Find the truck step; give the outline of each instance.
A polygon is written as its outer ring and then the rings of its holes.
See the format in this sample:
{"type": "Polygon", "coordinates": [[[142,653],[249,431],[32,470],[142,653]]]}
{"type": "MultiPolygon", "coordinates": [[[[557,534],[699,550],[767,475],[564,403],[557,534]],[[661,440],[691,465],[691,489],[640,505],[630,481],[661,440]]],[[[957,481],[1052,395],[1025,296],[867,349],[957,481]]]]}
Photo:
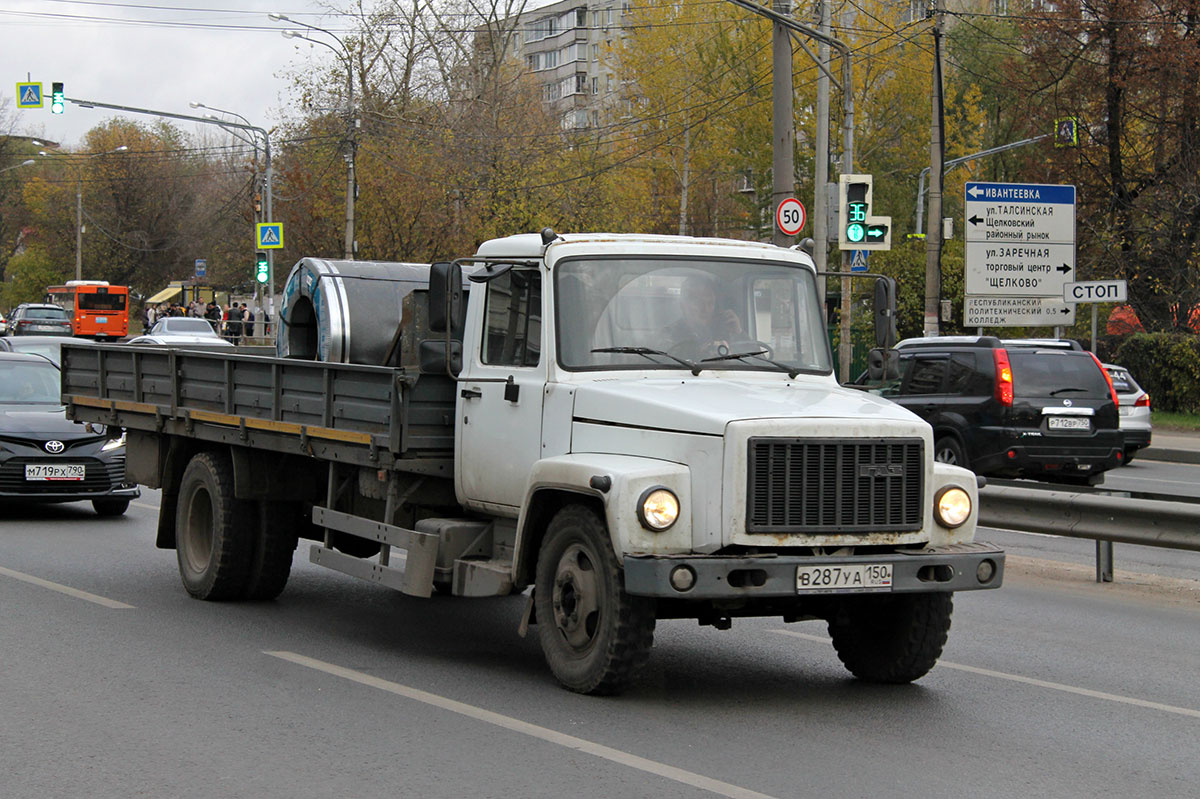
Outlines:
{"type": "Polygon", "coordinates": [[[314,545],[310,553],[310,561],[364,579],[387,585],[412,596],[431,597],[438,550],[438,536],[404,528],[322,507],[313,507],[311,520],[317,525],[406,550],[406,562],[403,570],[346,555],[320,545],[314,545]]]}
{"type": "Polygon", "coordinates": [[[507,595],[512,592],[512,562],[508,560],[468,560],[460,559],[453,562],[453,573],[452,594],[456,596],[472,597],[499,596],[507,595]]]}

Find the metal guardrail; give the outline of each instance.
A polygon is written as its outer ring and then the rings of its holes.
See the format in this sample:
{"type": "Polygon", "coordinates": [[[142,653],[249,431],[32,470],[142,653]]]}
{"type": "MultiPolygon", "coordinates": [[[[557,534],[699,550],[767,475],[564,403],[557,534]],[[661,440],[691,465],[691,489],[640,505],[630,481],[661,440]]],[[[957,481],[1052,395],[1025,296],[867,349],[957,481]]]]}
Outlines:
{"type": "Polygon", "coordinates": [[[1164,499],[1161,495],[1137,496],[1127,492],[1112,492],[1101,489],[1075,490],[1012,484],[1008,481],[991,481],[980,492],[979,525],[993,528],[1093,539],[1097,541],[1097,582],[1112,582],[1112,542],[1195,551],[1200,551],[1200,504],[1186,498],[1164,499]]]}

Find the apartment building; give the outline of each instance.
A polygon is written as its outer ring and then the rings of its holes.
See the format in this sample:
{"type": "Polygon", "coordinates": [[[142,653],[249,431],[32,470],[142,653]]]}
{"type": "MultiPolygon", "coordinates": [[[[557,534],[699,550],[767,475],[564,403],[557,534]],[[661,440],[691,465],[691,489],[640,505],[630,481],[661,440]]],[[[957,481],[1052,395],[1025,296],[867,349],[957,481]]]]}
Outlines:
{"type": "Polygon", "coordinates": [[[630,7],[628,0],[562,0],[526,12],[503,23],[515,26],[520,33],[514,40],[517,51],[510,55],[522,59],[541,85],[544,101],[554,108],[566,129],[596,127],[600,125],[606,111],[617,104],[619,96],[616,77],[603,55],[621,35],[621,24],[630,7]]]}

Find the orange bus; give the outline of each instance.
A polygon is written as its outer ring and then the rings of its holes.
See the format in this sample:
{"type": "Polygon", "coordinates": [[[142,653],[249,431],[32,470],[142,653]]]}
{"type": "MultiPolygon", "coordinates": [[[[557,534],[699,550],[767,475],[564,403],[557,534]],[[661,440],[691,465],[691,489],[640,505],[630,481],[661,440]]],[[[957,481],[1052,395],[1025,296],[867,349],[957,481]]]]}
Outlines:
{"type": "Polygon", "coordinates": [[[71,318],[73,335],[101,339],[118,339],[127,335],[129,322],[128,287],[111,285],[106,281],[69,280],[63,286],[54,286],[47,289],[47,301],[62,306],[71,318]]]}

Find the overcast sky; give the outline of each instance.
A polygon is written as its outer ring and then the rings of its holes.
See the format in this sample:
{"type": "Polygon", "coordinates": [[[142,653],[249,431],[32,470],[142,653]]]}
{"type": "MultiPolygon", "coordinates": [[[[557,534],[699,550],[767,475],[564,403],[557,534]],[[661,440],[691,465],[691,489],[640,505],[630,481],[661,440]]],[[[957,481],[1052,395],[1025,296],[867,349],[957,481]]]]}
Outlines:
{"type": "MultiPolygon", "coordinates": [[[[47,138],[74,150],[80,146],[85,132],[121,112],[101,109],[87,109],[68,103],[64,115],[52,115],[48,106],[52,81],[63,82],[67,97],[183,114],[205,115],[206,111],[189,108],[192,100],[243,114],[252,124],[269,129],[280,121],[282,108],[290,101],[284,72],[311,63],[325,63],[334,56],[327,48],[281,37],[289,23],[269,21],[267,13],[276,12],[345,34],[345,19],[324,15],[320,3],[307,0],[114,0],[110,2],[86,2],[82,0],[0,0],[0,120],[13,120],[12,133],[47,138]],[[28,80],[42,82],[47,104],[42,109],[16,110],[16,83],[28,80]]],[[[215,127],[176,122],[186,132],[215,132],[215,127]]],[[[139,123],[154,123],[155,117],[132,114],[139,123]]]]}

